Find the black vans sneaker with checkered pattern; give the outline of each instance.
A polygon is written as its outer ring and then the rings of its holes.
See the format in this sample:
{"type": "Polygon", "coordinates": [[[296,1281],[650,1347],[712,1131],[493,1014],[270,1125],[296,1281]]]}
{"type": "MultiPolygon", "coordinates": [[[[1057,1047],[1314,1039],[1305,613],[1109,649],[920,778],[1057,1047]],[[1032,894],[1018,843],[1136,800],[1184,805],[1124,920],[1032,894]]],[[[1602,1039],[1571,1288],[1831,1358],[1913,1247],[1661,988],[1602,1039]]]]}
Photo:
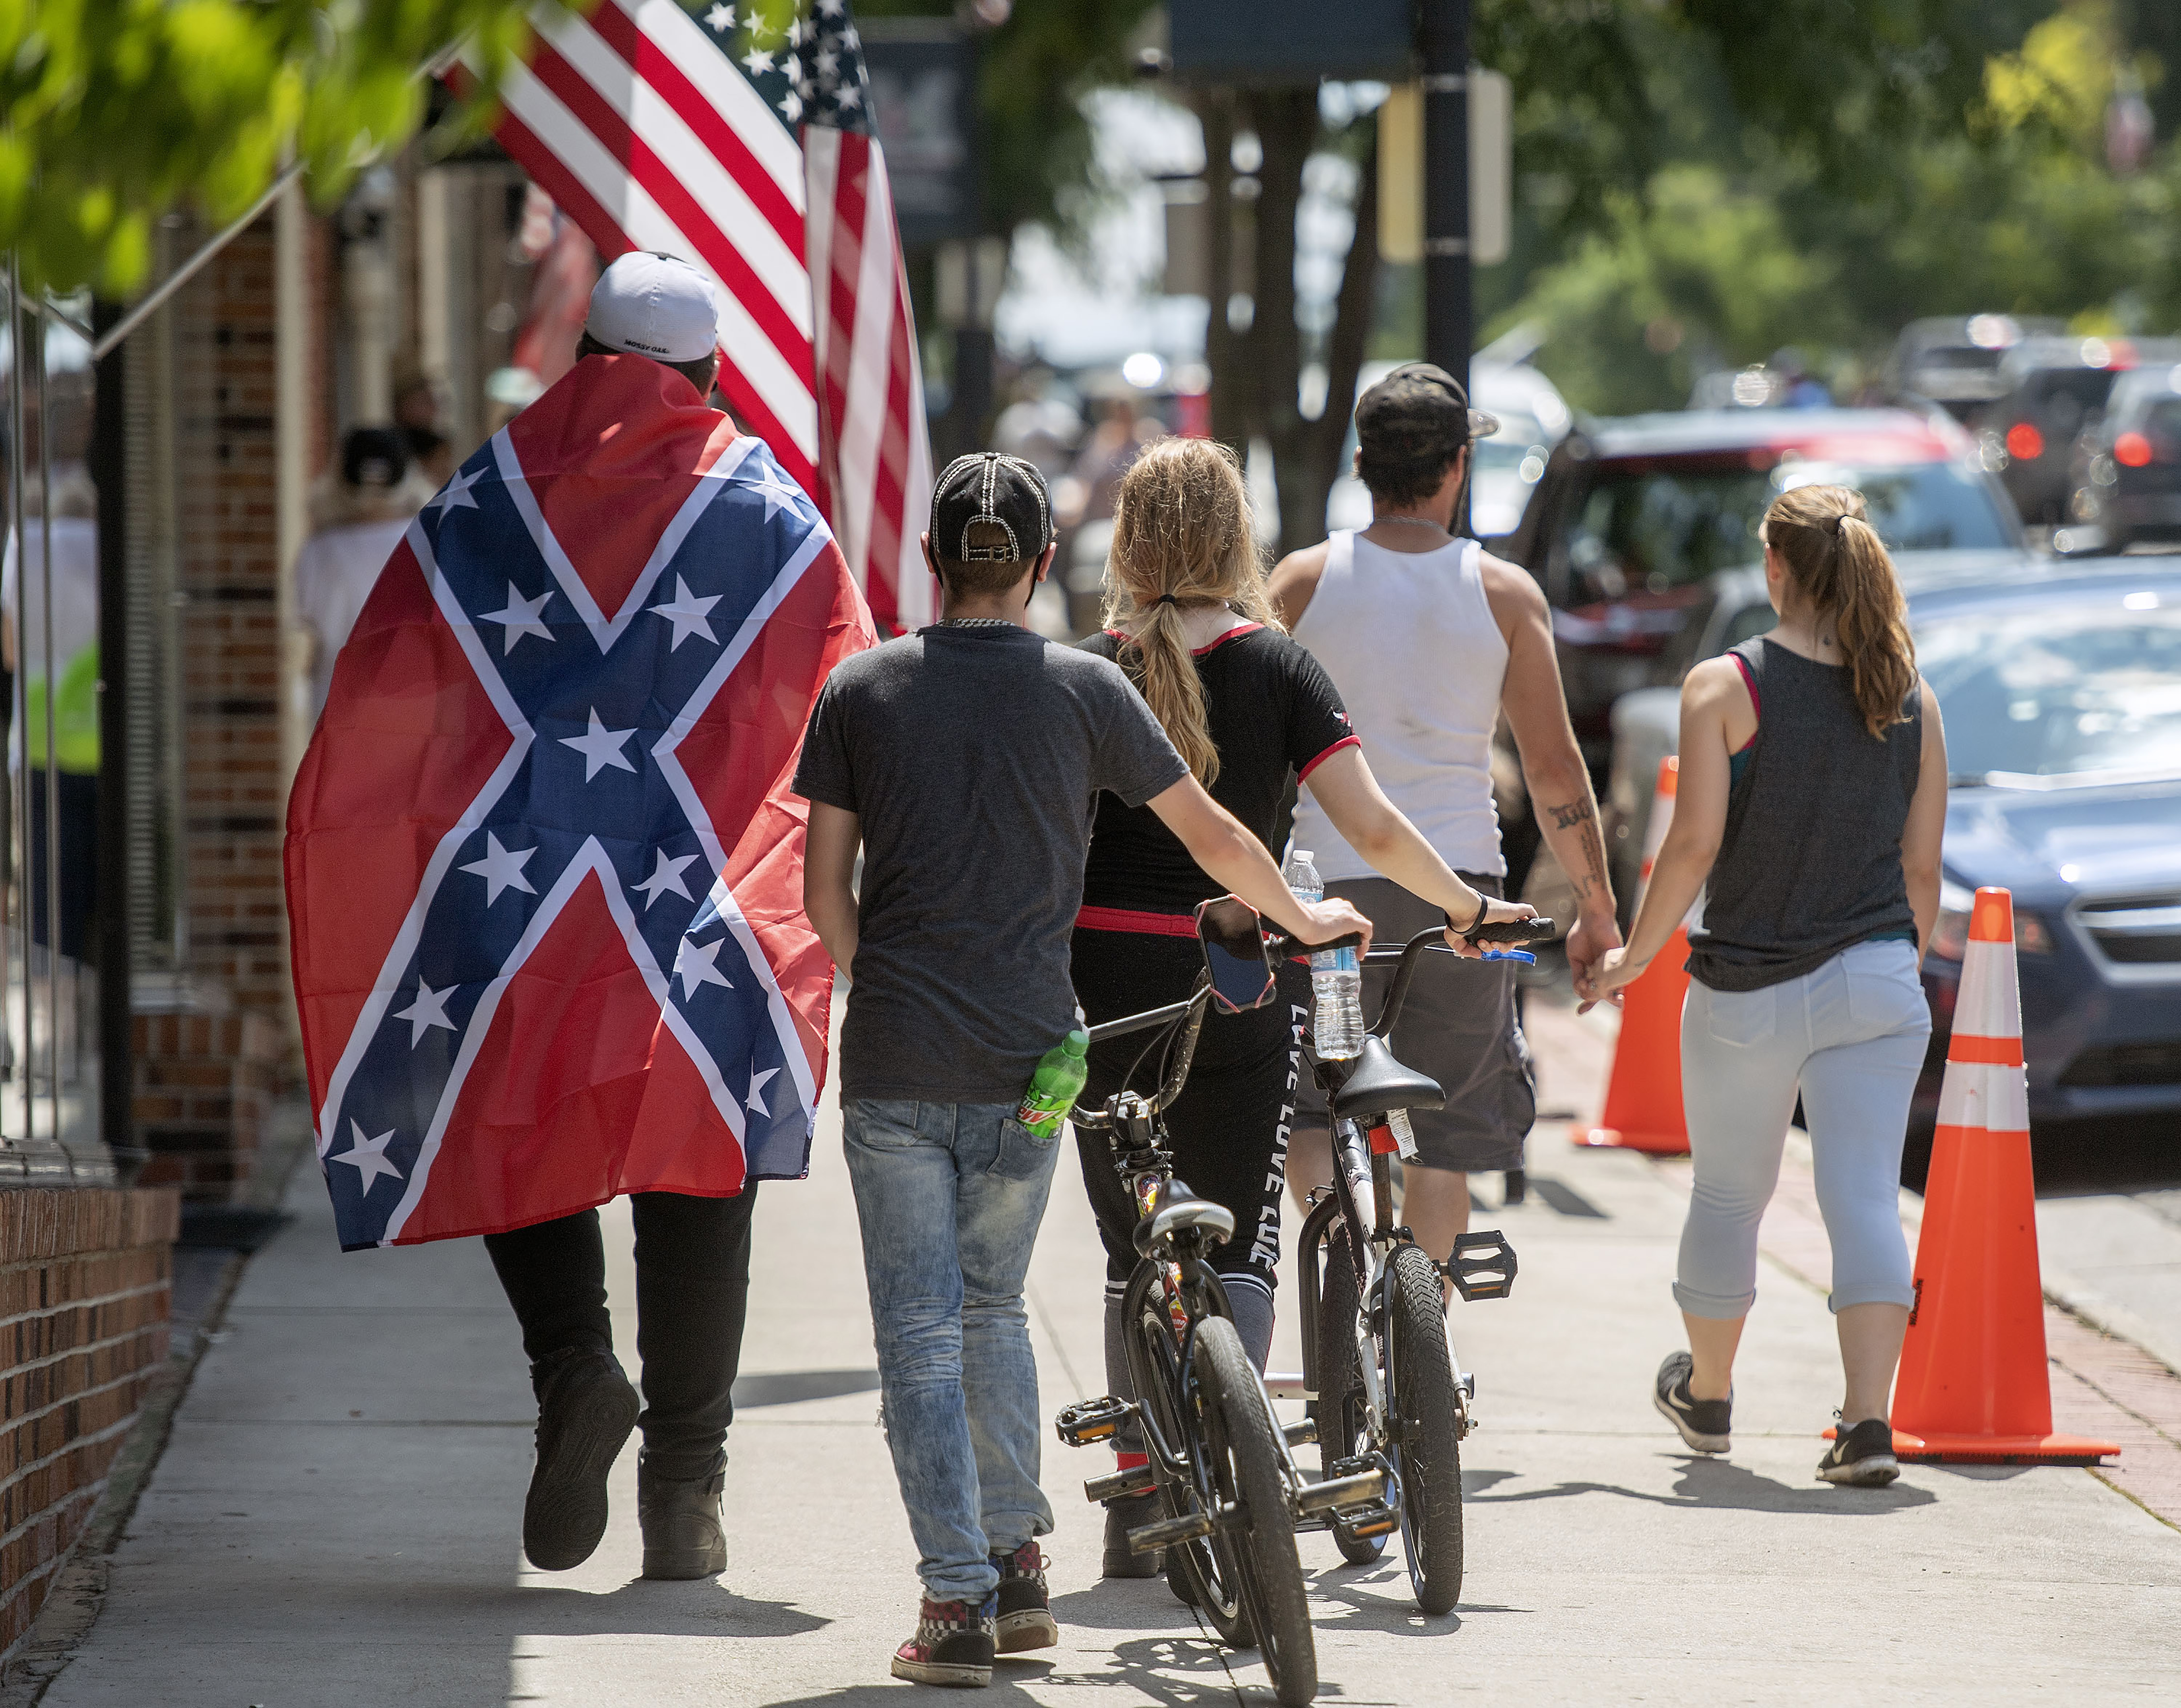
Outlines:
{"type": "Polygon", "coordinates": [[[1050,1611],[1048,1590],[1044,1569],[1048,1562],[1033,1539],[1012,1553],[989,1556],[1002,1577],[997,1591],[996,1635],[997,1653],[1013,1654],[1057,1645],[1057,1626],[1050,1611]]]}
{"type": "Polygon", "coordinates": [[[962,1601],[939,1602],[925,1597],[920,1603],[920,1616],[914,1634],[895,1650],[891,1667],[892,1676],[914,1683],[958,1687],[983,1687],[991,1683],[996,1645],[995,1622],[998,1599],[994,1595],[979,1606],[962,1601]]]}

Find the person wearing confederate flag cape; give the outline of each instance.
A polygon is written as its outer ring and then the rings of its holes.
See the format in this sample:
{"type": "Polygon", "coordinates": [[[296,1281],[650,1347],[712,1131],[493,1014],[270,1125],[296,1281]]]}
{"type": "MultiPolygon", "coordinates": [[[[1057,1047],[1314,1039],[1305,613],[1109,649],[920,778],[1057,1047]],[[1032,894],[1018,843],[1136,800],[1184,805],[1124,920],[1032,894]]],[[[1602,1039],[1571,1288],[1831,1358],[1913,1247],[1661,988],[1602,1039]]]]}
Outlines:
{"type": "Polygon", "coordinates": [[[806,717],[834,663],[874,643],[870,614],[815,507],[759,442],[712,408],[718,315],[708,281],[684,261],[638,251],[616,259],[598,284],[575,367],[466,463],[417,518],[389,561],[335,665],[327,704],[292,793],[285,859],[295,978],[319,1154],[345,1249],[482,1235],[519,1321],[540,1411],[522,1542],[538,1568],[569,1569],[594,1551],[607,1525],[607,1471],[638,1424],[644,1576],[687,1579],[724,1568],[724,1450],[747,1298],[756,1182],[804,1176],[825,1058],[832,967],[801,910],[805,804],[788,792],[806,717]],[[643,1405],[613,1353],[598,1205],[625,1193],[633,1201],[643,1405]]]}

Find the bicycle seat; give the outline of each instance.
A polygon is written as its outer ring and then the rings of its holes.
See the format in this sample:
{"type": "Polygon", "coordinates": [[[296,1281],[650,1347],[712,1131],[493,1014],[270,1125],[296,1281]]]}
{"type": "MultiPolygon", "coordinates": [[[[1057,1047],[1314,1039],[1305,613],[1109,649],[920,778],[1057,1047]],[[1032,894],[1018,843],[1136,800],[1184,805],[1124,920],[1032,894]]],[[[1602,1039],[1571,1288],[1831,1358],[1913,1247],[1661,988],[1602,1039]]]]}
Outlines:
{"type": "Polygon", "coordinates": [[[1367,1033],[1346,1079],[1331,1099],[1332,1114],[1338,1119],[1368,1120],[1394,1110],[1436,1110],[1444,1107],[1444,1094],[1438,1082],[1401,1064],[1380,1038],[1367,1033]]]}
{"type": "Polygon", "coordinates": [[[1139,1221],[1134,1231],[1134,1242],[1140,1255],[1148,1256],[1183,1230],[1202,1227],[1213,1235],[1213,1242],[1223,1242],[1234,1232],[1234,1214],[1223,1205],[1195,1194],[1182,1181],[1169,1182],[1161,1204],[1150,1218],[1139,1221]]]}

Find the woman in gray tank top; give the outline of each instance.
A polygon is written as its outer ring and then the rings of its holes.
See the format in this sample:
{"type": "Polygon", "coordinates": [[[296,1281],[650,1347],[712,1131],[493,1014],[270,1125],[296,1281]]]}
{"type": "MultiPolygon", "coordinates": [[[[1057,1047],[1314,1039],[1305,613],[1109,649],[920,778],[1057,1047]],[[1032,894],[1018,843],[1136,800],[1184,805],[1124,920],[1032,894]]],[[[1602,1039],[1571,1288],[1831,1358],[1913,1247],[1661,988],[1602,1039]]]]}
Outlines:
{"type": "Polygon", "coordinates": [[[1896,573],[1856,491],[1810,484],[1775,499],[1759,532],[1776,629],[1692,670],[1682,690],[1677,807],[1626,948],[1604,956],[1596,979],[1601,991],[1619,989],[1644,971],[1704,891],[1703,923],[1692,932],[1681,1037],[1683,1099],[1695,1175],[1674,1286],[1691,1347],[1666,1358],[1654,1383],[1654,1402],[1698,1452],[1728,1451],[1733,1358],[1755,1292],[1759,1220],[1773,1190],[1798,1092],[1810,1132],[1818,1196],[1833,1251],[1831,1296],[1846,1379],[1839,1433],[1816,1474],[1830,1482],[1880,1485],[1897,1476],[1887,1404],[1913,1298],[1910,1262],[1897,1212],[1899,1171],[1907,1116],[1930,1027],[1917,969],[1937,912],[1947,769],[1938,705],[1916,671],[1896,573]]]}

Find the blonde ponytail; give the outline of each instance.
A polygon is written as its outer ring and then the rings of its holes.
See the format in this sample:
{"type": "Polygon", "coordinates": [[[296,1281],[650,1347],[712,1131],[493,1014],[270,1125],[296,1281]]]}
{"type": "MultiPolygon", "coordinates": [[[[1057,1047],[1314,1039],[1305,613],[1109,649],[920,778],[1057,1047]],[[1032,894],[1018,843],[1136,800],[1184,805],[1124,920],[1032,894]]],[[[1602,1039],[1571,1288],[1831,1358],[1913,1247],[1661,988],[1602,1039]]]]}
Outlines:
{"type": "Polygon", "coordinates": [[[1202,683],[1187,642],[1183,615],[1185,606],[1223,603],[1237,614],[1267,626],[1280,627],[1267,595],[1246,490],[1233,452],[1208,440],[1167,438],[1150,445],[1125,475],[1118,491],[1104,620],[1108,630],[1135,633],[1119,649],[1119,660],[1196,779],[1208,786],[1219,774],[1219,758],[1209,731],[1202,683]]]}
{"type": "Polygon", "coordinates": [[[1863,496],[1850,488],[1815,484],[1794,488],[1773,502],[1764,521],[1764,539],[1786,566],[1791,577],[1817,612],[1833,620],[1858,709],[1873,737],[1882,740],[1888,728],[1905,721],[1904,703],[1918,682],[1913,647],[1905,620],[1905,603],[1894,567],[1880,537],[1870,525],[1863,496]]]}

